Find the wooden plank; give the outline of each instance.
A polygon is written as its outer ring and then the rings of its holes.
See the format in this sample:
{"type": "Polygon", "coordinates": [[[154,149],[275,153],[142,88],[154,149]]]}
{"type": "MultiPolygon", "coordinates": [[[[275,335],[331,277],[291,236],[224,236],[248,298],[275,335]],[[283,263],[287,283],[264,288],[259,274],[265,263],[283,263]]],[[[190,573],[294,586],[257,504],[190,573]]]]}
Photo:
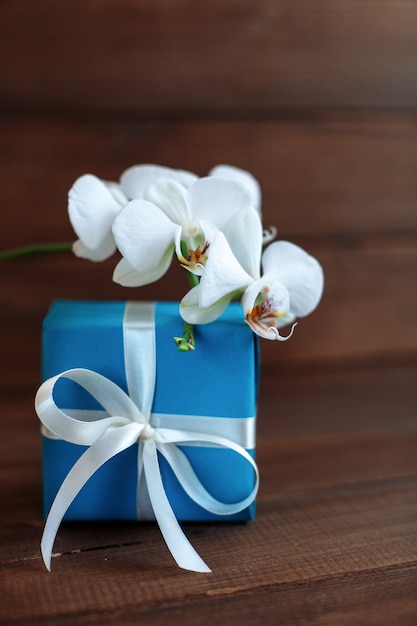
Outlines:
{"type": "MultiPolygon", "coordinates": [[[[313,362],[304,367],[287,367],[285,361],[263,369],[261,375],[259,408],[257,429],[259,440],[278,439],[282,444],[281,455],[287,458],[285,448],[289,438],[301,438],[300,445],[315,445],[318,436],[334,437],[340,435],[346,437],[360,434],[366,437],[385,434],[388,438],[415,432],[415,413],[417,406],[417,362],[404,362],[393,359],[378,359],[373,362],[360,362],[357,358],[348,363],[343,359],[337,364],[332,360],[325,366],[321,363],[313,362]]],[[[387,454],[385,460],[387,466],[397,462],[393,455],[387,454]]]]}
{"type": "MultiPolygon", "coordinates": [[[[309,250],[319,258],[325,270],[326,279],[325,292],[318,309],[307,318],[300,320],[293,336],[286,344],[261,340],[261,352],[264,365],[272,364],[281,370],[293,365],[323,361],[339,361],[346,358],[368,360],[409,359],[415,355],[417,347],[417,293],[415,289],[415,278],[417,274],[417,246],[400,246],[390,249],[374,246],[368,248],[336,249],[311,246],[309,250]]],[[[126,289],[111,282],[114,260],[98,265],[67,256],[44,257],[7,262],[0,265],[1,295],[1,331],[3,356],[8,364],[4,382],[12,386],[38,381],[41,323],[53,299],[128,299],[177,300],[189,289],[177,266],[158,283],[139,289],[126,289]]],[[[288,329],[283,329],[282,334],[288,333],[288,329]]]]}
{"type": "MultiPolygon", "coordinates": [[[[6,530],[2,570],[7,572],[3,587],[9,604],[3,607],[3,618],[23,622],[31,618],[33,624],[48,618],[52,622],[64,614],[80,621],[87,615],[145,613],[155,606],[168,610],[184,604],[190,617],[197,601],[209,605],[210,600],[245,600],[272,589],[284,591],[302,585],[326,586],[351,580],[353,585],[368,576],[377,580],[383,572],[403,571],[403,585],[409,593],[411,581],[415,584],[417,551],[414,498],[416,474],[394,479],[338,483],[334,479],[327,488],[294,490],[289,494],[280,493],[280,486],[276,479],[274,494],[259,498],[257,521],[250,524],[186,524],[184,529],[196,547],[211,563],[214,573],[206,577],[178,570],[169,555],[155,526],[116,525],[116,529],[109,526],[69,525],[61,529],[56,545],[59,555],[54,559],[52,575],[44,570],[37,548],[40,526],[37,522],[25,528],[12,526],[6,530]],[[23,583],[28,591],[22,596],[19,592],[23,583]]],[[[359,457],[354,448],[357,442],[351,440],[346,446],[350,451],[350,463],[359,457]]],[[[227,605],[221,601],[217,606],[218,617],[222,617],[227,605]]],[[[392,443],[392,449],[400,454],[403,440],[392,443]]],[[[364,463],[371,447],[367,445],[360,457],[364,463]]],[[[269,611],[274,605],[274,598],[269,598],[269,611]]],[[[305,467],[306,472],[315,468],[313,464],[305,467]]],[[[414,456],[417,442],[414,437],[414,456]]],[[[300,449],[298,459],[303,457],[300,449]]]]}
{"type": "Polygon", "coordinates": [[[62,615],[31,620],[31,626],[57,625],[62,626],[89,626],[103,623],[135,626],[138,622],[163,626],[169,623],[175,625],[189,624],[194,626],[207,625],[207,615],[210,615],[210,624],[231,626],[280,623],[284,626],[306,623],[321,625],[334,624],[349,626],[353,623],[365,623],[370,626],[390,626],[397,623],[407,626],[414,626],[417,612],[415,597],[415,570],[410,566],[389,571],[364,573],[332,579],[282,585],[250,593],[246,591],[232,595],[230,587],[218,595],[208,593],[192,602],[179,602],[174,605],[159,603],[155,608],[143,603],[139,606],[128,604],[118,610],[103,613],[98,610],[92,612],[62,615]]]}
{"type": "Polygon", "coordinates": [[[271,0],[247,0],[237,3],[214,0],[209,3],[196,3],[191,0],[168,2],[163,0],[87,3],[77,0],[55,3],[50,0],[13,2],[2,2],[0,56],[6,60],[1,69],[2,106],[20,110],[75,108],[92,110],[125,109],[168,113],[219,112],[274,111],[277,106],[414,106],[417,100],[414,45],[417,33],[417,9],[415,3],[405,0],[385,0],[375,12],[375,2],[359,0],[275,2],[271,0]]]}
{"type": "Polygon", "coordinates": [[[108,180],[117,180],[124,169],[133,164],[150,162],[188,169],[203,177],[216,163],[225,162],[250,170],[257,177],[262,187],[264,223],[277,225],[281,238],[338,236],[337,245],[349,245],[352,236],[374,233],[406,233],[417,228],[417,178],[417,116],[409,114],[334,114],[329,113],[293,120],[285,119],[274,122],[150,122],[116,119],[112,121],[27,119],[13,118],[0,123],[3,151],[0,179],[3,203],[0,215],[0,248],[36,241],[70,240],[74,237],[67,215],[67,192],[75,179],[88,171],[108,180]]]}
{"type": "Polygon", "coordinates": [[[210,624],[265,623],[279,618],[281,623],[293,624],[305,619],[319,623],[365,623],[391,626],[400,616],[403,623],[412,625],[416,617],[417,543],[415,529],[416,452],[417,448],[415,365],[391,366],[351,367],[292,370],[263,377],[259,420],[258,459],[261,475],[257,519],[249,524],[184,524],[186,535],[213,568],[212,575],[198,575],[176,569],[154,524],[67,524],[58,531],[52,575],[44,569],[38,549],[43,524],[40,509],[40,452],[36,418],[29,407],[33,396],[27,389],[15,398],[4,388],[0,400],[0,414],[8,416],[0,443],[0,569],[1,585],[0,623],[10,624],[53,625],[163,623],[204,624],[210,611],[210,624]]]}
{"type": "MultiPolygon", "coordinates": [[[[408,598],[408,610],[417,611],[414,598],[416,545],[413,536],[413,519],[410,515],[411,489],[402,491],[400,498],[393,490],[381,488],[377,495],[349,495],[340,487],[337,498],[320,500],[321,494],[316,494],[314,503],[284,504],[277,510],[260,507],[258,520],[251,526],[205,525],[188,533],[201,551],[212,553],[213,574],[202,576],[177,570],[168,558],[163,558],[154,538],[154,528],[149,526],[143,530],[144,541],[139,544],[73,553],[55,559],[52,574],[44,571],[40,558],[21,559],[7,566],[3,590],[8,594],[9,604],[2,607],[3,619],[15,623],[58,623],[85,623],[86,615],[95,624],[101,615],[110,624],[120,623],[117,618],[155,614],[160,621],[172,609],[179,618],[181,606],[188,623],[194,623],[210,608],[213,619],[221,623],[237,606],[248,618],[257,598],[261,615],[270,616],[281,605],[282,616],[291,617],[296,608],[291,598],[298,591],[298,601],[313,613],[317,608],[307,597],[311,590],[320,597],[333,588],[327,611],[333,610],[337,592],[346,587],[361,589],[360,600],[342,593],[343,603],[350,611],[382,613],[375,603],[378,596],[381,603],[395,611],[400,610],[399,600],[408,598]],[[383,577],[393,580],[398,576],[394,594],[384,592],[383,577]],[[24,581],[27,592],[21,598],[16,594],[24,581]]],[[[108,529],[108,539],[115,541],[116,537],[108,529]]],[[[75,538],[74,529],[65,529],[75,538]]]]}
{"type": "MultiPolygon", "coordinates": [[[[261,496],[268,497],[276,492],[277,484],[281,494],[323,488],[335,483],[380,481],[413,474],[416,466],[414,456],[416,425],[417,390],[416,385],[417,364],[396,364],[371,367],[357,364],[351,367],[341,367],[289,369],[270,368],[262,372],[258,415],[257,436],[259,450],[258,457],[262,475],[261,496]]],[[[38,419],[34,411],[33,402],[37,380],[32,387],[19,388],[19,393],[14,399],[4,382],[6,367],[2,366],[2,389],[0,405],[1,414],[14,417],[4,420],[3,437],[0,442],[0,495],[2,502],[9,502],[0,511],[0,524],[16,524],[23,520],[39,516],[41,450],[38,419]],[[18,449],[9,443],[19,441],[18,449]]]]}
{"type": "MultiPolygon", "coordinates": [[[[234,593],[232,586],[217,594],[208,592],[192,601],[175,603],[161,602],[153,607],[144,601],[140,605],[126,602],[125,606],[105,612],[98,609],[86,612],[78,612],[50,616],[30,617],[31,626],[57,625],[62,626],[88,626],[102,624],[123,624],[134,626],[139,622],[164,626],[168,622],[173,625],[186,624],[198,626],[207,624],[207,615],[210,615],[210,624],[219,625],[227,624],[232,626],[274,623],[291,626],[300,623],[313,623],[318,625],[337,624],[349,626],[353,623],[365,623],[370,626],[389,626],[398,623],[408,626],[414,626],[417,613],[415,594],[415,571],[411,565],[382,571],[373,571],[338,577],[269,587],[258,591],[234,593]]],[[[27,622],[23,619],[12,622],[16,624],[27,622]]]]}
{"type": "MultiPolygon", "coordinates": [[[[416,426],[417,389],[416,385],[417,363],[381,363],[371,365],[355,361],[349,366],[345,364],[335,367],[333,361],[326,367],[317,364],[307,367],[265,367],[261,374],[257,432],[257,439],[262,448],[263,466],[283,467],[282,474],[285,481],[284,468],[291,466],[291,472],[299,479],[303,469],[298,469],[291,459],[297,459],[304,455],[306,462],[315,466],[314,473],[305,472],[309,485],[324,486],[338,474],[338,482],[347,479],[342,470],[348,458],[341,449],[333,459],[331,450],[349,443],[348,454],[356,449],[368,465],[368,470],[354,461],[347,467],[355,467],[355,479],[360,480],[361,472],[364,480],[407,474],[413,471],[415,460],[412,456],[416,426]],[[315,463],[313,455],[320,443],[320,454],[327,459],[323,467],[315,463]],[[396,442],[395,449],[402,455],[387,452],[391,441],[396,442]],[[377,436],[379,444],[371,451],[371,440],[377,436]],[[330,462],[333,466],[332,473],[326,470],[330,462]],[[365,454],[364,449],[367,445],[370,450],[365,454]],[[369,465],[374,468],[369,475],[369,465]],[[273,451],[278,450],[275,460],[273,451]]],[[[33,401],[38,382],[33,380],[33,386],[20,387],[15,397],[11,394],[12,389],[5,383],[7,366],[3,364],[1,375],[1,393],[0,410],[5,416],[13,415],[12,419],[5,419],[1,444],[1,467],[10,472],[8,480],[0,481],[1,488],[5,489],[12,475],[26,475],[26,464],[33,468],[40,460],[39,422],[34,410],[33,401]],[[19,440],[19,453],[9,443],[19,440]]],[[[269,485],[268,490],[275,485],[274,475],[263,478],[263,488],[269,485]]],[[[0,518],[14,514],[3,507],[0,518]]]]}

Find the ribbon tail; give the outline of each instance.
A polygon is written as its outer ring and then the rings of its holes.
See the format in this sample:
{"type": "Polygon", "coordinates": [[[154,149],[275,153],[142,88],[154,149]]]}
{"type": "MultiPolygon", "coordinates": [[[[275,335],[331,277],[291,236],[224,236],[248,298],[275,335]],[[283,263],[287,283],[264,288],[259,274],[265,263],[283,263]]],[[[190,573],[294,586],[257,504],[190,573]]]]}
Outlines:
{"type": "Polygon", "coordinates": [[[165,492],[160,472],[156,446],[153,440],[148,440],[144,442],[143,451],[144,471],[145,470],[149,494],[154,513],[164,539],[174,559],[181,568],[197,572],[211,572],[211,570],[194,549],[188,540],[180,527],[171,507],[165,492]]]}
{"type": "Polygon", "coordinates": [[[217,515],[232,515],[248,507],[255,499],[259,483],[258,469],[254,461],[244,448],[242,448],[233,442],[233,449],[250,463],[254,469],[255,479],[254,487],[251,492],[246,498],[234,503],[225,503],[218,500],[211,495],[204,487],[195,473],[193,468],[187,457],[177,446],[165,443],[160,446],[160,451],[167,460],[184,490],[196,503],[205,509],[217,515]]]}
{"type": "Polygon", "coordinates": [[[138,470],[138,475],[136,497],[136,504],[137,520],[155,520],[154,512],[150,501],[144,468],[143,459],[143,452],[144,442],[139,440],[138,449],[137,462],[138,470]]]}
{"type": "Polygon", "coordinates": [[[107,431],[96,440],[82,455],[74,465],[63,482],[53,502],[46,521],[41,542],[41,552],[46,567],[50,572],[53,545],[61,522],[67,510],[84,485],[97,470],[108,460],[134,443],[138,435],[138,424],[131,423],[123,427],[107,431]]]}

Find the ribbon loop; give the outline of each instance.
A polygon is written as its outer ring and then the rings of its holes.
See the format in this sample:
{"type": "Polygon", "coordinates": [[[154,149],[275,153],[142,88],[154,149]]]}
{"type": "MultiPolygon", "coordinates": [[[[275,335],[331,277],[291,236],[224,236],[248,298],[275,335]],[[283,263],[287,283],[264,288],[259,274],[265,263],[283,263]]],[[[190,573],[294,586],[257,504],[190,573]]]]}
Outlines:
{"type": "MultiPolygon", "coordinates": [[[[61,373],[45,381],[38,390],[35,399],[35,408],[43,424],[55,435],[69,442],[81,445],[90,445],[110,427],[122,426],[132,421],[146,424],[146,419],[128,395],[116,384],[96,372],[81,368],[75,368],[61,373]],[[58,408],[53,398],[55,388],[59,380],[65,378],[77,383],[92,395],[106,411],[109,416],[99,419],[91,419],[83,420],[79,417],[73,417],[58,408]]],[[[94,416],[93,411],[89,415],[94,416]]]]}

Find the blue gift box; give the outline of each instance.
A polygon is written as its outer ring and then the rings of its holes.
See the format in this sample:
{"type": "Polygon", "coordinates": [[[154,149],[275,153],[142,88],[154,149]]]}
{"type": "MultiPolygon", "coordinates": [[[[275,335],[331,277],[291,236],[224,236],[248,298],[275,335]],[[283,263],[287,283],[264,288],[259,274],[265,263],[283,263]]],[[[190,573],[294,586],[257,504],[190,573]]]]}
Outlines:
{"type": "MultiPolygon", "coordinates": [[[[233,303],[215,323],[195,327],[196,350],[185,353],[179,351],[172,337],[182,335],[183,326],[178,303],[156,303],[154,328],[156,352],[156,378],[152,406],[151,425],[163,418],[170,428],[170,415],[174,420],[174,427],[203,432],[208,424],[211,432],[234,440],[236,433],[241,433],[239,442],[254,458],[255,424],[259,360],[257,339],[242,318],[241,305],[233,303]]],[[[42,378],[46,380],[72,368],[84,368],[105,376],[128,394],[125,361],[124,321],[126,302],[56,301],[44,321],[42,345],[42,378]]],[[[72,502],[65,515],[64,520],[137,520],[138,447],[137,443],[114,456],[94,473],[72,502]]],[[[212,496],[221,502],[232,503],[245,499],[254,488],[255,478],[253,467],[233,450],[207,444],[180,446],[201,483],[212,496]]],[[[59,439],[44,428],[43,441],[43,466],[44,510],[46,516],[63,481],[87,447],[59,439]]],[[[170,504],[177,519],[181,521],[225,521],[248,520],[254,518],[255,502],[231,515],[215,515],[189,497],[164,457],[158,454],[162,482],[170,504]]],[[[54,400],[61,410],[98,414],[103,409],[87,392],[70,380],[60,380],[54,391],[54,400]]],[[[142,495],[144,502],[139,519],[153,519],[145,487],[142,495]]]]}

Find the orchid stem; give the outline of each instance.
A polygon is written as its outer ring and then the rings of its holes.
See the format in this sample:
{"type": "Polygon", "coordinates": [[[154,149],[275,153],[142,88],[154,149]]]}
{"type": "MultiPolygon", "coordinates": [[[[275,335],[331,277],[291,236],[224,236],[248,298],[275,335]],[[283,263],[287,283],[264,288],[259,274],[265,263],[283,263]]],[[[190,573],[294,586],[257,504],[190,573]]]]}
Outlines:
{"type": "MultiPolygon", "coordinates": [[[[174,337],[174,340],[179,350],[185,352],[191,351],[195,350],[195,342],[193,325],[187,322],[184,323],[183,335],[180,337],[174,337]]],[[[192,273],[186,270],[187,277],[190,287],[193,288],[199,284],[199,277],[192,273]]]]}
{"type": "Polygon", "coordinates": [[[68,252],[72,251],[72,243],[64,242],[63,243],[41,244],[30,244],[25,246],[14,248],[8,250],[0,251],[0,260],[4,260],[36,255],[45,254],[68,252]]]}
{"type": "MultiPolygon", "coordinates": [[[[44,254],[61,253],[72,251],[73,243],[64,242],[60,243],[32,244],[6,250],[0,251],[0,261],[5,260],[44,254]]],[[[183,336],[174,338],[175,343],[180,351],[191,351],[195,349],[195,343],[193,325],[186,322],[184,324],[183,336]]],[[[197,276],[187,271],[188,280],[191,287],[197,286],[199,280],[197,276]]]]}
{"type": "Polygon", "coordinates": [[[187,277],[189,284],[190,287],[192,288],[198,285],[199,283],[199,277],[193,273],[187,270],[187,277]]]}

